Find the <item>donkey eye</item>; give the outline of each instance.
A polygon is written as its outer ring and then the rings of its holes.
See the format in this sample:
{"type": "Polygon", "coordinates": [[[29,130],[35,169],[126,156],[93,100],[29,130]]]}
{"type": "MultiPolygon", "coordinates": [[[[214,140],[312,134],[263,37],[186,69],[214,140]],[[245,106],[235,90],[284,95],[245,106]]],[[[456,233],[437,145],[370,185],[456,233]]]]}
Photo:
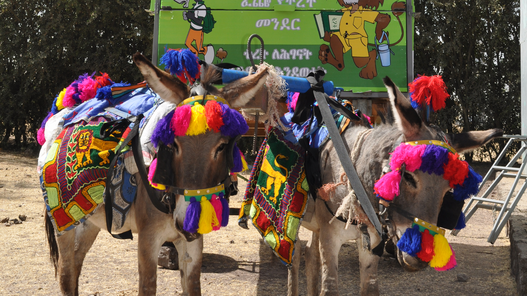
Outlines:
{"type": "Polygon", "coordinates": [[[405,172],[403,175],[404,180],[410,185],[415,188],[417,188],[417,184],[414,178],[411,174],[405,172]]]}
{"type": "Polygon", "coordinates": [[[221,152],[221,151],[225,150],[225,149],[227,146],[227,144],[223,143],[218,147],[217,152],[221,152]]]}

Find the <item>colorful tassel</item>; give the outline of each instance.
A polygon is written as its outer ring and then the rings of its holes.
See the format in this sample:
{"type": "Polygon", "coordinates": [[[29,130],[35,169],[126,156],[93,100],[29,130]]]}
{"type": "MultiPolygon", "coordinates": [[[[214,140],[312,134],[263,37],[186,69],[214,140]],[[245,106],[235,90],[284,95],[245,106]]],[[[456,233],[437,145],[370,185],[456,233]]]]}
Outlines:
{"type": "Polygon", "coordinates": [[[447,88],[441,76],[437,75],[432,76],[420,76],[416,78],[413,82],[409,84],[409,88],[410,96],[412,102],[412,106],[415,108],[423,106],[425,103],[430,106],[431,106],[434,111],[438,111],[446,106],[445,100],[450,96],[447,92],[447,88]]]}
{"type": "Polygon", "coordinates": [[[421,234],[419,230],[419,226],[414,224],[412,228],[408,228],[398,242],[397,246],[401,251],[405,252],[411,256],[415,257],[417,253],[421,251],[421,234]]]}
{"type": "Polygon", "coordinates": [[[207,124],[211,130],[212,129],[216,133],[220,131],[220,127],[224,125],[223,120],[223,114],[222,109],[219,103],[215,101],[208,101],[205,105],[205,113],[207,120],[207,124]]]}
{"type": "Polygon", "coordinates": [[[219,198],[222,204],[222,216],[221,225],[222,227],[226,227],[228,225],[229,221],[230,210],[228,202],[224,197],[224,193],[222,191],[219,195],[219,198]]]}
{"type": "Polygon", "coordinates": [[[423,261],[426,262],[430,262],[434,256],[434,236],[430,234],[429,229],[424,229],[426,230],[422,233],[421,242],[421,251],[417,253],[417,257],[423,261]]]}
{"type": "Polygon", "coordinates": [[[84,102],[90,99],[95,97],[99,85],[96,80],[90,77],[88,77],[78,84],[79,98],[82,102],[84,102]]]}
{"type": "Polygon", "coordinates": [[[457,185],[463,184],[463,183],[469,172],[468,163],[458,159],[458,154],[448,153],[448,163],[442,167],[444,167],[444,178],[449,181],[450,188],[454,188],[457,185]]]}
{"type": "Polygon", "coordinates": [[[247,132],[249,128],[246,121],[241,114],[237,111],[228,107],[228,106],[224,104],[220,104],[222,107],[222,111],[224,115],[223,118],[224,125],[220,129],[222,135],[229,137],[234,138],[239,135],[243,135],[247,132]]]}
{"type": "Polygon", "coordinates": [[[152,134],[151,139],[153,146],[157,148],[160,142],[165,145],[169,145],[174,142],[175,134],[172,123],[175,110],[169,112],[166,116],[159,120],[152,134]]]}
{"type": "Polygon", "coordinates": [[[413,172],[421,167],[422,162],[421,158],[425,150],[426,146],[424,145],[419,145],[415,146],[402,144],[397,147],[391,155],[390,166],[393,172],[394,171],[402,167],[403,164],[405,164],[408,171],[413,172]]]}
{"type": "Polygon", "coordinates": [[[185,217],[184,221],[183,230],[184,230],[190,233],[195,233],[198,231],[200,218],[201,214],[201,207],[200,202],[197,201],[195,197],[191,197],[189,206],[187,208],[185,217]]]}
{"type": "Polygon", "coordinates": [[[426,145],[425,151],[423,152],[422,159],[422,164],[420,168],[421,171],[426,172],[430,174],[443,175],[444,171],[443,164],[448,161],[448,157],[449,151],[441,146],[431,145],[426,145]]]}
{"type": "Polygon", "coordinates": [[[161,57],[160,62],[161,65],[165,64],[165,70],[169,70],[172,75],[176,75],[182,82],[187,83],[187,79],[191,84],[199,77],[200,73],[200,69],[199,60],[195,54],[188,49],[177,50],[173,49],[165,49],[165,54],[161,57]]]}
{"type": "Polygon", "coordinates": [[[453,249],[451,247],[452,255],[449,260],[447,264],[443,267],[437,268],[439,267],[434,268],[438,271],[447,271],[452,269],[456,267],[457,266],[457,262],[455,257],[455,253],[453,249]]]}
{"type": "Polygon", "coordinates": [[[392,201],[395,197],[399,195],[399,186],[401,179],[401,175],[400,171],[391,171],[383,176],[375,183],[374,188],[374,193],[379,197],[383,199],[388,201],[392,201]]]}
{"type": "Polygon", "coordinates": [[[219,225],[214,209],[209,200],[204,196],[203,197],[202,195],[200,205],[201,203],[201,214],[199,220],[199,224],[198,233],[203,234],[210,233],[213,229],[213,227],[219,225]]]}
{"type": "Polygon", "coordinates": [[[175,136],[183,136],[186,134],[191,121],[192,113],[191,106],[187,105],[183,105],[175,109],[174,114],[171,125],[173,131],[175,136]]]}
{"type": "Polygon", "coordinates": [[[477,173],[469,166],[469,171],[466,178],[463,183],[454,187],[453,195],[455,200],[461,201],[467,198],[471,195],[477,194],[479,190],[479,186],[482,181],[482,176],[477,173]]]}
{"type": "Polygon", "coordinates": [[[234,143],[233,152],[232,150],[233,156],[233,167],[231,170],[231,172],[241,172],[243,169],[243,165],[241,155],[241,153],[236,143],[234,143]]]}
{"type": "Polygon", "coordinates": [[[447,265],[452,255],[452,250],[448,242],[444,236],[440,234],[436,234],[434,237],[434,256],[429,263],[430,267],[436,268],[441,268],[447,265]]]}
{"type": "Polygon", "coordinates": [[[197,135],[205,133],[208,130],[207,119],[205,115],[205,108],[201,104],[197,103],[195,105],[191,107],[191,111],[192,111],[190,123],[186,133],[189,136],[197,135]]]}
{"type": "Polygon", "coordinates": [[[221,201],[219,196],[214,194],[212,197],[210,202],[214,209],[214,211],[218,221],[218,225],[214,225],[212,226],[214,231],[219,230],[221,226],[222,222],[223,215],[223,205],[221,201]]]}

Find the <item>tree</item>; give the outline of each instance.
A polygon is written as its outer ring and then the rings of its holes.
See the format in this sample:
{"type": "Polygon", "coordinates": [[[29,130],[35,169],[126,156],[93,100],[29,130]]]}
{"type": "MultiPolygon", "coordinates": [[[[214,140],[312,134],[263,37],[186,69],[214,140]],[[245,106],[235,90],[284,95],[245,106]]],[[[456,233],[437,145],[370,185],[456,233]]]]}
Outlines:
{"type": "MultiPolygon", "coordinates": [[[[424,75],[442,75],[452,99],[447,101],[447,107],[436,115],[441,128],[449,132],[455,132],[496,128],[502,128],[506,134],[520,134],[520,89],[519,0],[415,0],[415,10],[419,15],[415,22],[415,72],[424,75]]],[[[486,156],[494,157],[504,145],[504,141],[499,141],[499,148],[492,145],[485,146],[486,156]]],[[[474,155],[468,154],[469,159],[474,155]]]]}
{"type": "Polygon", "coordinates": [[[1,0],[0,5],[0,69],[3,73],[0,83],[0,145],[5,146],[10,136],[14,135],[16,146],[35,141],[37,129],[49,110],[54,97],[80,75],[86,73],[92,74],[97,71],[107,72],[114,81],[127,81],[134,84],[142,80],[142,76],[132,64],[132,55],[138,51],[151,56],[153,24],[153,20],[144,9],[148,7],[149,2],[136,0],[124,1],[108,1],[96,0],[74,1],[61,0],[5,1],[1,0]]]}

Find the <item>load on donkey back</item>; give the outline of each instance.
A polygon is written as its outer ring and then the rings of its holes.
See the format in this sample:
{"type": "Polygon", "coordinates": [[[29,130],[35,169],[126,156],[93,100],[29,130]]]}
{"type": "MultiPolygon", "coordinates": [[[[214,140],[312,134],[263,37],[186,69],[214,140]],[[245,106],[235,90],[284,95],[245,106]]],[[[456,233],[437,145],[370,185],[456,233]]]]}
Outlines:
{"type": "Polygon", "coordinates": [[[174,242],[178,252],[182,287],[184,295],[201,295],[200,276],[203,245],[203,235],[227,225],[229,216],[228,198],[231,172],[241,171],[243,159],[235,141],[248,130],[247,122],[235,108],[258,106],[274,108],[273,100],[283,87],[279,76],[267,65],[260,65],[255,73],[227,84],[221,90],[212,85],[222,79],[222,69],[202,62],[188,50],[169,50],[162,58],[166,71],[160,70],[138,52],[132,58],[147,82],[136,85],[113,82],[106,73],[101,76],[83,75],[60,93],[53,103],[52,110],[43,123],[38,137],[42,147],[38,164],[47,213],[45,220],[51,258],[58,276],[61,291],[65,295],[78,295],[78,281],[85,256],[101,229],[106,229],[116,237],[131,238],[133,232],[139,235],[138,246],[139,295],[155,295],[158,253],[165,241],[174,242]],[[193,84],[197,78],[201,81],[191,89],[187,83],[193,84]]]}
{"type": "Polygon", "coordinates": [[[320,77],[311,77],[313,87],[309,92],[293,95],[290,111],[281,119],[286,128],[272,128],[255,161],[241,210],[239,224],[246,229],[249,219],[278,257],[290,267],[288,291],[289,295],[298,295],[298,275],[301,251],[295,249],[300,224],[313,232],[305,250],[307,295],[338,295],[338,255],[342,244],[351,239],[357,239],[360,265],[360,295],[379,295],[377,272],[379,259],[385,249],[395,255],[405,270],[414,271],[422,269],[428,265],[440,271],[456,267],[455,253],[444,236],[446,229],[460,229],[464,227],[464,217],[461,211],[465,199],[476,193],[482,178],[460,157],[459,153],[477,148],[504,133],[498,129],[449,134],[430,123],[430,114],[444,107],[448,94],[441,76],[419,76],[410,86],[411,97],[407,99],[387,76],[384,80],[390,100],[390,105],[383,124],[373,129],[363,115],[344,108],[320,91],[320,77]],[[278,186],[275,181],[279,177],[286,181],[278,186]]]}

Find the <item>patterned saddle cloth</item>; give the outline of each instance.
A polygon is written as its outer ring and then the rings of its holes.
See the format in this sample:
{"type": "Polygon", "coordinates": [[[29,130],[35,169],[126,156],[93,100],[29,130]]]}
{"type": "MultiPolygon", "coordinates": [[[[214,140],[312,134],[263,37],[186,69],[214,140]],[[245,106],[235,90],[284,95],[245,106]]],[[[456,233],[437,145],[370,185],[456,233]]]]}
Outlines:
{"type": "Polygon", "coordinates": [[[40,153],[46,157],[38,162],[43,163],[42,167],[41,182],[48,213],[59,235],[74,228],[94,213],[105,200],[105,192],[106,186],[111,186],[113,201],[113,228],[117,231],[123,227],[127,214],[136,196],[135,165],[130,148],[126,147],[125,153],[119,154],[113,176],[107,176],[110,163],[115,156],[115,152],[130,129],[115,129],[109,133],[102,127],[109,122],[123,118],[105,109],[112,106],[125,114],[136,115],[143,113],[146,117],[140,124],[144,125],[159,103],[159,98],[146,87],[129,90],[121,93],[114,105],[110,105],[108,101],[89,100],[64,115],[61,120],[57,122],[60,133],[50,144],[42,146],[46,153],[40,153]]]}

